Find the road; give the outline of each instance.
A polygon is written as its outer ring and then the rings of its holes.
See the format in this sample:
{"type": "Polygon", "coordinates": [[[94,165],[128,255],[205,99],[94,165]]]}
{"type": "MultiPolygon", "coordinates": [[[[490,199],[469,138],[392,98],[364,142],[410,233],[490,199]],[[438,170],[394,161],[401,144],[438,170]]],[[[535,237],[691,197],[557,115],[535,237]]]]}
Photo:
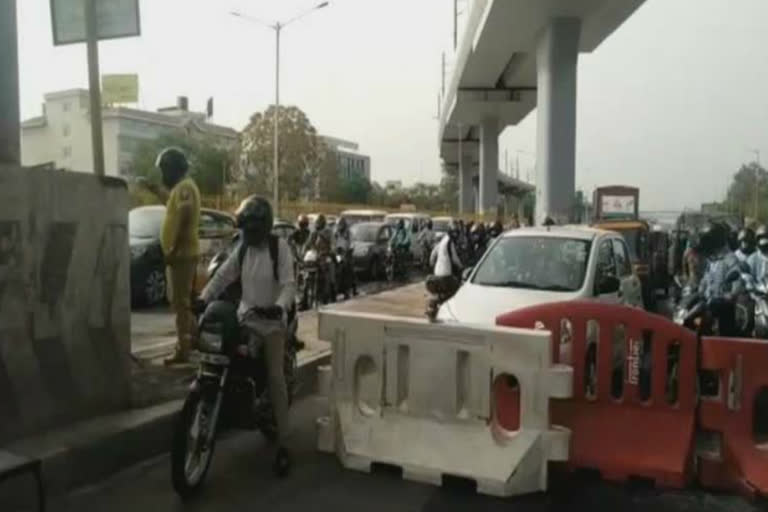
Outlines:
{"type": "Polygon", "coordinates": [[[287,480],[277,480],[271,475],[269,450],[258,433],[246,432],[232,433],[219,442],[204,492],[194,502],[182,503],[171,488],[168,457],[162,457],[130,469],[102,484],[54,501],[49,509],[54,512],[134,512],[138,510],[239,512],[249,510],[282,511],[289,512],[365,510],[369,512],[410,511],[431,512],[474,511],[534,512],[587,510],[591,512],[626,512],[652,510],[656,512],[758,512],[757,508],[736,497],[718,497],[703,493],[658,492],[654,490],[630,489],[594,481],[569,480],[555,492],[505,500],[478,495],[466,486],[435,487],[406,481],[391,473],[366,474],[343,469],[333,456],[319,453],[314,448],[315,439],[314,420],[322,410],[322,402],[316,398],[307,398],[297,404],[293,412],[294,433],[292,438],[296,461],[294,473],[287,480]]]}

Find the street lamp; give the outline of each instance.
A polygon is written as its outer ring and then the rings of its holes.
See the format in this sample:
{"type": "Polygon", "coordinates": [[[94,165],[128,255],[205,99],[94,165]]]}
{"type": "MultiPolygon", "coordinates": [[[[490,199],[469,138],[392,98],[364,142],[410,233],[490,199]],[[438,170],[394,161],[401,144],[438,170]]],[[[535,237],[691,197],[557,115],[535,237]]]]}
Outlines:
{"type": "Polygon", "coordinates": [[[276,22],[272,23],[248,16],[236,11],[229,13],[232,15],[274,30],[276,37],[276,58],[275,81],[275,97],[274,134],[274,152],[273,157],[274,179],[274,206],[275,216],[279,216],[279,129],[278,120],[280,104],[279,96],[280,80],[280,34],[282,29],[290,24],[303,18],[316,10],[329,6],[329,1],[325,1],[293,17],[284,22],[276,22]]]}

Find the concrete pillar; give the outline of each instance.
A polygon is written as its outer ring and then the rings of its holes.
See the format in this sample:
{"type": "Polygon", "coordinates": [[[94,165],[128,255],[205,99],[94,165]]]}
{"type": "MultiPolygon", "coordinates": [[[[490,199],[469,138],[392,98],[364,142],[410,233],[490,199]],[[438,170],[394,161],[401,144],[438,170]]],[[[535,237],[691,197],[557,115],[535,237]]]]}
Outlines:
{"type": "Polygon", "coordinates": [[[471,155],[463,154],[460,161],[459,172],[459,214],[469,214],[474,213],[473,205],[474,193],[474,187],[472,182],[473,170],[473,159],[471,155]]]}
{"type": "Polygon", "coordinates": [[[578,53],[581,23],[577,18],[554,18],[539,37],[537,51],[538,92],[537,97],[537,156],[536,207],[535,222],[540,225],[548,215],[559,223],[570,221],[575,193],[576,94],[578,53]]]}
{"type": "Polygon", "coordinates": [[[497,118],[485,118],[480,125],[480,155],[479,178],[479,192],[478,213],[489,220],[495,220],[497,215],[498,199],[498,173],[499,169],[498,144],[499,123],[497,118]]]}
{"type": "Polygon", "coordinates": [[[17,28],[16,9],[16,0],[0,0],[0,46],[1,50],[0,55],[0,164],[16,165],[20,163],[20,124],[18,72],[17,28]]]}

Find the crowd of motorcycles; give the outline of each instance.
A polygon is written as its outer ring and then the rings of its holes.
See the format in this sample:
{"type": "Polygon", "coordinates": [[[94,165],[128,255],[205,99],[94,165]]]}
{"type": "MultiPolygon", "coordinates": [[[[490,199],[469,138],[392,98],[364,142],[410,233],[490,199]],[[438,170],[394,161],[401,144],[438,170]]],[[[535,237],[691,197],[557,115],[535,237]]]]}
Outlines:
{"type": "Polygon", "coordinates": [[[674,321],[703,335],[714,335],[768,339],[768,229],[761,227],[756,230],[745,228],[739,231],[736,237],[731,236],[727,225],[711,222],[701,230],[690,235],[683,257],[682,270],[674,279],[676,303],[673,314],[674,321]]]}

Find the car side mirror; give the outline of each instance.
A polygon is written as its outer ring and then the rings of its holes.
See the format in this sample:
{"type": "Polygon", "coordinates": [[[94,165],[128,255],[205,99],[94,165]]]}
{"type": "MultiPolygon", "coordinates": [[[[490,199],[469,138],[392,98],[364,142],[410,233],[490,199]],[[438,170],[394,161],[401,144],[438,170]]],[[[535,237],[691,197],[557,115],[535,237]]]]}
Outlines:
{"type": "Polygon", "coordinates": [[[618,278],[614,276],[608,275],[602,278],[598,286],[598,294],[601,295],[617,293],[619,292],[621,284],[618,278]]]}
{"type": "Polygon", "coordinates": [[[474,268],[472,267],[468,267],[463,270],[461,276],[462,282],[467,282],[470,277],[474,268]]]}

